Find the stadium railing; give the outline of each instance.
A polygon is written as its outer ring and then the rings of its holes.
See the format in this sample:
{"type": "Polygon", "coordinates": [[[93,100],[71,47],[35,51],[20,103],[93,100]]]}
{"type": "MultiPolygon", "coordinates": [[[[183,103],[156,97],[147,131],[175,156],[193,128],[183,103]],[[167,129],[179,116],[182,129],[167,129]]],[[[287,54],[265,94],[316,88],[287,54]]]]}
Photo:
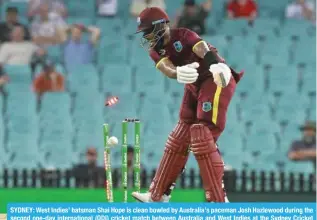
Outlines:
{"type": "MultiPolygon", "coordinates": [[[[227,192],[274,193],[274,192],[283,193],[290,193],[301,194],[305,193],[314,194],[316,193],[316,177],[314,173],[309,174],[305,173],[268,172],[260,171],[234,171],[226,171],[223,179],[227,192]]],[[[91,176],[84,175],[76,176],[73,170],[14,170],[4,169],[0,174],[0,188],[87,188],[85,187],[104,188],[104,171],[94,172],[91,176]]],[[[195,169],[190,169],[181,175],[177,183],[176,187],[182,189],[193,189],[202,188],[202,182],[199,174],[195,169]]],[[[151,171],[143,170],[141,174],[141,187],[146,188],[148,187],[155,173],[155,170],[151,171]]],[[[119,169],[113,169],[113,182],[114,188],[120,188],[120,180],[121,178],[119,169]]],[[[132,178],[129,183],[133,183],[132,178]]]]}

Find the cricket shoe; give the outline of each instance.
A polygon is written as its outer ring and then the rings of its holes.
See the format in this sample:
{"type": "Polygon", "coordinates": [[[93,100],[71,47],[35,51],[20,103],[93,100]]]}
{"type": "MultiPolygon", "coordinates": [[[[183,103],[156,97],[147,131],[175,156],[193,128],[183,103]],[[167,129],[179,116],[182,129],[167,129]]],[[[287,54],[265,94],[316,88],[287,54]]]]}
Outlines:
{"type": "MultiPolygon", "coordinates": [[[[151,193],[149,192],[143,193],[133,192],[132,195],[134,198],[140,202],[145,203],[149,203],[154,202],[151,198],[151,193]]],[[[159,202],[168,203],[171,197],[172,196],[163,195],[160,201],[157,202],[159,202]]]]}

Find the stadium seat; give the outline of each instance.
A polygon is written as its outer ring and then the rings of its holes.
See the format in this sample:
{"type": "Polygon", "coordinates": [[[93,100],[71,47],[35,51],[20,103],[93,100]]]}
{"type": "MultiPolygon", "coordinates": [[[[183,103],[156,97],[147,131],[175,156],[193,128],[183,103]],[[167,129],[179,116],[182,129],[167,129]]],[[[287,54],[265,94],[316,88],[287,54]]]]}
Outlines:
{"type": "Polygon", "coordinates": [[[105,104],[105,100],[102,94],[97,91],[98,92],[93,93],[89,93],[87,94],[86,92],[84,93],[81,92],[77,93],[74,99],[74,112],[75,114],[78,110],[79,111],[86,109],[102,109],[102,106],[103,108],[105,104]]]}
{"type": "Polygon", "coordinates": [[[237,154],[243,150],[243,144],[242,139],[239,133],[234,133],[224,132],[220,137],[218,141],[217,140],[217,144],[221,153],[227,154],[228,152],[233,153],[237,153],[237,154]]]}
{"type": "Polygon", "coordinates": [[[140,38],[136,38],[132,40],[130,40],[130,50],[128,54],[128,62],[133,68],[137,68],[141,66],[144,67],[155,67],[155,63],[154,62],[149,55],[149,54],[146,47],[141,45],[141,40],[140,38]]]}
{"type": "Polygon", "coordinates": [[[313,31],[314,29],[313,24],[304,20],[298,19],[286,19],[280,31],[280,35],[282,36],[289,35],[297,35],[300,33],[307,35],[308,35],[312,32],[315,32],[313,31]]]}
{"type": "Polygon", "coordinates": [[[85,74],[73,73],[75,74],[69,74],[68,81],[69,86],[69,90],[72,92],[77,92],[81,90],[99,90],[99,79],[97,74],[94,70],[94,72],[88,72],[85,74]]]}
{"type": "Polygon", "coordinates": [[[293,62],[300,63],[306,63],[310,65],[314,66],[314,65],[316,61],[316,55],[312,49],[312,48],[316,47],[316,45],[315,41],[311,41],[311,43],[307,42],[304,42],[301,44],[296,48],[295,49],[293,56],[294,56],[293,61],[293,62]]]}
{"type": "Polygon", "coordinates": [[[292,172],[297,174],[299,173],[303,173],[310,174],[314,173],[314,166],[312,162],[308,161],[307,162],[303,161],[305,162],[292,162],[288,163],[285,170],[289,172],[292,172]]]}
{"type": "Polygon", "coordinates": [[[246,143],[245,150],[249,152],[262,151],[270,152],[274,152],[275,151],[277,147],[277,143],[275,138],[273,134],[271,133],[259,133],[255,135],[250,135],[246,141],[246,143]]]}
{"type": "Polygon", "coordinates": [[[49,145],[45,145],[46,149],[45,159],[42,164],[43,167],[47,169],[51,168],[56,169],[56,168],[63,169],[68,169],[72,168],[75,163],[77,163],[77,157],[75,156],[70,143],[59,143],[53,144],[49,145]],[[63,144],[61,145],[65,147],[64,148],[60,147],[59,144],[63,144]]]}
{"type": "Polygon", "coordinates": [[[270,120],[271,117],[270,110],[267,104],[263,103],[263,104],[258,103],[256,104],[252,104],[244,106],[244,107],[242,110],[242,118],[245,122],[246,120],[250,121],[255,121],[260,118],[263,120],[270,120]]]}
{"type": "Polygon", "coordinates": [[[97,127],[94,131],[94,132],[89,133],[85,131],[86,132],[80,132],[75,135],[75,151],[78,153],[83,153],[87,147],[94,147],[98,149],[103,149],[104,145],[104,142],[102,128],[102,124],[99,128],[97,127]]]}
{"type": "MultiPolygon", "coordinates": [[[[8,90],[10,91],[8,96],[5,114],[7,117],[20,116],[27,116],[31,118],[31,117],[35,116],[36,112],[36,97],[34,93],[30,92],[30,90],[22,90],[18,93],[12,92],[14,91],[8,90]]],[[[11,88],[15,88],[18,90],[19,86],[17,85],[18,86],[10,87],[11,88]]]]}
{"type": "Polygon", "coordinates": [[[77,64],[74,66],[67,67],[68,69],[67,68],[69,75],[71,75],[75,74],[79,75],[96,74],[97,76],[97,71],[96,67],[92,64],[80,64],[82,65],[77,64]]]}
{"type": "Polygon", "coordinates": [[[100,43],[98,49],[98,58],[97,62],[99,67],[102,68],[107,65],[110,64],[114,63],[120,65],[127,62],[127,53],[128,55],[127,49],[128,47],[126,41],[123,37],[123,36],[120,35],[115,38],[109,41],[108,39],[103,39],[100,43]]]}
{"type": "Polygon", "coordinates": [[[290,1],[286,0],[282,0],[277,2],[271,1],[257,1],[258,7],[262,10],[259,10],[259,15],[260,17],[269,18],[273,18],[280,19],[281,16],[284,16],[284,13],[285,7],[288,3],[290,1]]]}
{"type": "Polygon", "coordinates": [[[277,19],[265,18],[261,17],[263,18],[258,18],[253,22],[252,26],[247,27],[246,29],[251,35],[258,33],[262,34],[265,33],[273,33],[278,30],[279,26],[280,28],[279,20],[277,19]]]}
{"type": "MultiPolygon", "coordinates": [[[[69,14],[72,15],[74,20],[71,20],[68,22],[73,21],[73,23],[82,23],[82,17],[91,19],[95,17],[95,6],[96,8],[95,2],[85,2],[78,4],[79,3],[75,0],[68,0],[70,1],[66,1],[65,3],[67,7],[68,11],[69,14]],[[80,19],[76,20],[74,19],[78,17],[80,19]]],[[[91,23],[84,23],[85,25],[89,24],[93,24],[91,23]]]]}
{"type": "Polygon", "coordinates": [[[155,70],[155,68],[151,67],[145,67],[139,66],[136,71],[135,84],[134,88],[135,88],[137,92],[142,93],[140,92],[146,93],[146,92],[150,93],[154,91],[159,94],[165,93],[164,92],[164,80],[163,76],[161,72],[155,70]]]}
{"type": "Polygon", "coordinates": [[[11,155],[11,160],[9,160],[7,165],[6,166],[7,168],[12,169],[16,169],[21,170],[25,169],[29,170],[34,169],[38,169],[43,161],[43,156],[39,153],[35,151],[21,151],[19,152],[15,152],[12,157],[11,155]]]}
{"type": "Polygon", "coordinates": [[[47,54],[49,58],[53,61],[57,63],[62,62],[63,54],[62,55],[62,50],[61,46],[57,45],[59,46],[49,46],[47,49],[47,54]]]}
{"type": "Polygon", "coordinates": [[[12,115],[11,117],[8,117],[7,124],[7,129],[10,131],[14,131],[18,133],[32,133],[38,130],[38,119],[35,114],[33,117],[27,116],[29,115],[21,116],[12,115]]]}
{"type": "Polygon", "coordinates": [[[17,74],[21,74],[21,78],[24,79],[23,77],[31,76],[31,70],[29,66],[27,65],[6,65],[4,66],[4,70],[10,77],[12,73],[12,76],[14,80],[19,80],[19,78],[15,76],[17,76],[17,74]]]}
{"type": "Polygon", "coordinates": [[[251,158],[247,153],[243,153],[243,157],[236,153],[230,153],[230,151],[226,153],[222,153],[224,164],[225,162],[225,168],[228,170],[234,170],[239,171],[244,169],[251,159],[251,158]]]}
{"type": "MultiPolygon", "coordinates": [[[[251,64],[249,65],[243,66],[241,67],[244,72],[244,75],[240,82],[239,82],[237,87],[237,91],[249,91],[247,92],[253,93],[262,94],[264,90],[264,76],[260,70],[259,72],[257,65],[255,64],[251,64]]],[[[241,70],[236,70],[239,71],[241,70]]]]}
{"type": "Polygon", "coordinates": [[[143,123],[145,127],[145,135],[150,137],[151,138],[156,139],[156,137],[154,136],[160,135],[164,136],[165,134],[167,138],[167,136],[173,129],[175,125],[175,124],[171,122],[169,115],[159,116],[158,116],[161,121],[156,121],[156,119],[151,117],[148,115],[143,115],[145,116],[141,118],[144,118],[144,123],[143,123]]]}
{"type": "Polygon", "coordinates": [[[64,112],[69,112],[71,108],[71,99],[69,94],[65,92],[52,92],[48,93],[45,93],[42,98],[41,101],[41,110],[44,111],[51,112],[55,112],[55,113],[60,111],[64,112]]]}
{"type": "Polygon", "coordinates": [[[228,54],[225,59],[226,59],[226,62],[238,72],[242,70],[244,68],[249,65],[253,65],[256,61],[256,56],[254,52],[255,50],[251,45],[247,45],[251,48],[247,50],[244,42],[238,42],[233,45],[229,47],[230,52],[229,50],[228,54]]]}
{"type": "Polygon", "coordinates": [[[157,94],[148,92],[142,99],[142,110],[146,110],[148,108],[163,106],[167,106],[167,100],[162,94],[158,95],[157,94]]]}
{"type": "Polygon", "coordinates": [[[298,83],[298,78],[296,70],[290,68],[286,66],[272,66],[266,73],[268,74],[268,78],[269,90],[274,90],[278,89],[282,92],[285,92],[294,90],[296,91],[298,83]]]}
{"type": "Polygon", "coordinates": [[[246,30],[248,26],[248,22],[244,19],[236,19],[234,20],[224,20],[218,31],[217,29],[217,34],[234,35],[239,35],[237,36],[243,35],[246,30]]]}
{"type": "Polygon", "coordinates": [[[280,89],[281,88],[277,88],[275,89],[274,89],[270,98],[270,103],[274,110],[278,109],[283,106],[290,106],[293,104],[291,100],[290,101],[290,97],[292,97],[292,100],[296,100],[298,106],[301,106],[301,108],[306,109],[308,109],[309,108],[311,104],[310,103],[309,97],[305,95],[302,95],[295,90],[295,88],[292,89],[287,91],[282,92],[280,89]]]}
{"type": "Polygon", "coordinates": [[[123,24],[122,20],[119,18],[97,18],[96,22],[96,26],[98,26],[102,31],[102,36],[111,37],[115,36],[116,34],[121,33],[118,31],[121,31],[123,24]]]}
{"type": "Polygon", "coordinates": [[[106,92],[110,91],[114,93],[119,92],[131,92],[132,90],[131,85],[132,87],[132,76],[131,69],[127,66],[111,64],[109,64],[104,67],[103,72],[101,77],[102,79],[103,87],[103,91],[106,92]]]}
{"type": "Polygon", "coordinates": [[[283,121],[287,121],[291,120],[299,123],[305,121],[305,110],[301,108],[298,108],[294,109],[294,103],[290,102],[288,103],[284,103],[277,109],[276,110],[274,114],[274,120],[282,122],[283,121]]]}

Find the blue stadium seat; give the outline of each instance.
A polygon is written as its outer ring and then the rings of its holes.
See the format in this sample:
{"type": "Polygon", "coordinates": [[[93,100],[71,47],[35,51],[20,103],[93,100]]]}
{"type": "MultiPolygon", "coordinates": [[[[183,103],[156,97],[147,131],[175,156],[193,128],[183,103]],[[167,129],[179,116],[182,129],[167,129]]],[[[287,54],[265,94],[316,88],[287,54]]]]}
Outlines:
{"type": "Polygon", "coordinates": [[[225,154],[229,152],[233,153],[237,153],[237,154],[243,150],[243,144],[242,139],[239,133],[238,132],[234,133],[230,133],[225,131],[220,137],[218,141],[217,142],[220,152],[225,154]]]}
{"type": "Polygon", "coordinates": [[[291,120],[299,123],[305,121],[305,110],[301,108],[294,109],[294,103],[288,102],[290,103],[283,103],[283,107],[282,105],[277,109],[276,110],[274,114],[274,120],[282,122],[283,121],[289,121],[291,120]]]}
{"type": "Polygon", "coordinates": [[[84,151],[87,147],[94,147],[98,149],[103,149],[104,144],[103,139],[102,128],[102,124],[98,129],[93,132],[90,133],[84,132],[77,133],[75,136],[76,150],[76,152],[80,153],[84,151]]]}
{"type": "Polygon", "coordinates": [[[63,56],[62,50],[61,46],[57,45],[59,46],[49,46],[47,49],[47,54],[49,58],[53,61],[57,63],[58,62],[62,62],[63,56]]]}
{"type": "Polygon", "coordinates": [[[313,40],[309,42],[304,42],[300,44],[296,49],[295,47],[294,55],[293,53],[294,58],[293,62],[300,63],[306,63],[310,65],[314,66],[314,65],[316,61],[316,55],[312,49],[316,47],[316,43],[315,40],[313,40]]]}
{"type": "Polygon", "coordinates": [[[57,141],[57,140],[68,141],[72,140],[73,134],[73,130],[70,128],[63,126],[55,126],[57,127],[49,126],[51,127],[46,127],[46,129],[42,129],[41,134],[41,143],[53,143],[57,141]]]}
{"type": "Polygon", "coordinates": [[[267,152],[274,152],[277,147],[277,143],[275,138],[273,134],[271,133],[258,133],[255,135],[251,135],[247,138],[246,143],[245,149],[250,152],[262,150],[264,150],[267,152]]]}
{"type": "Polygon", "coordinates": [[[217,30],[217,34],[234,35],[239,35],[237,36],[243,35],[246,30],[248,26],[248,22],[244,19],[236,19],[234,20],[224,20],[221,26],[220,25],[220,29],[217,30]]]}
{"type": "Polygon", "coordinates": [[[27,74],[25,75],[31,74],[31,69],[29,65],[13,65],[7,64],[5,65],[4,66],[4,70],[8,75],[13,74],[27,74]]]}
{"type": "Polygon", "coordinates": [[[282,92],[292,91],[292,90],[296,91],[298,83],[297,72],[293,69],[286,66],[272,66],[272,68],[267,72],[268,76],[269,84],[269,90],[274,90],[278,89],[282,92]]]}
{"type": "Polygon", "coordinates": [[[263,120],[270,120],[271,116],[269,107],[264,102],[263,104],[257,103],[258,104],[253,104],[245,106],[244,107],[242,110],[242,116],[243,120],[254,121],[259,119],[260,118],[263,120]]]}
{"type": "Polygon", "coordinates": [[[174,122],[173,124],[169,118],[169,115],[158,116],[160,120],[161,121],[156,121],[156,120],[147,115],[145,115],[142,118],[144,122],[145,130],[145,135],[150,137],[151,138],[156,139],[157,134],[158,135],[167,136],[173,129],[175,125],[174,122]]]}
{"type": "Polygon", "coordinates": [[[284,18],[284,13],[285,7],[288,3],[290,1],[286,0],[282,0],[277,2],[271,1],[257,1],[258,7],[262,10],[259,10],[259,13],[260,17],[281,19],[280,18],[282,15],[284,18]]]}
{"type": "Polygon", "coordinates": [[[38,119],[35,114],[33,117],[27,116],[29,115],[21,116],[12,115],[11,117],[8,117],[7,124],[7,128],[9,131],[13,131],[19,133],[36,133],[38,129],[38,119]]]}
{"type": "Polygon", "coordinates": [[[155,65],[154,60],[153,62],[149,55],[149,54],[146,49],[141,46],[141,42],[138,38],[131,42],[131,51],[129,55],[129,59],[130,64],[134,67],[140,67],[138,66],[147,67],[154,67],[155,65]]]}
{"type": "Polygon", "coordinates": [[[85,74],[76,74],[78,73],[69,74],[68,80],[69,86],[69,90],[73,92],[77,92],[81,90],[85,90],[83,91],[90,90],[98,90],[99,88],[99,80],[98,76],[96,72],[88,72],[85,74]]]}
{"type": "MultiPolygon", "coordinates": [[[[65,3],[68,10],[68,13],[74,17],[72,18],[78,17],[80,20],[83,16],[85,18],[89,18],[91,19],[95,17],[95,2],[83,2],[79,4],[78,1],[74,0],[69,0],[71,1],[66,1],[65,3]]],[[[84,21],[76,20],[75,19],[74,23],[79,23],[84,21]]],[[[90,23],[83,23],[86,24],[92,24],[90,23]]]]}
{"type": "Polygon", "coordinates": [[[100,28],[102,31],[102,36],[111,37],[116,36],[123,27],[123,23],[121,19],[119,18],[97,18],[96,22],[96,26],[100,28]]]}
{"type": "Polygon", "coordinates": [[[148,92],[149,93],[155,91],[155,93],[160,93],[160,94],[164,93],[164,78],[161,72],[155,70],[155,68],[151,67],[145,67],[139,66],[136,71],[135,84],[135,88],[136,92],[142,92],[144,93],[148,92]]]}
{"type": "Polygon", "coordinates": [[[148,108],[163,106],[167,106],[167,100],[164,96],[155,94],[156,93],[151,93],[149,92],[143,97],[142,102],[143,100],[141,108],[142,107],[143,109],[141,110],[146,110],[148,108]]]}
{"type": "MultiPolygon", "coordinates": [[[[93,19],[90,17],[69,17],[67,18],[67,22],[69,25],[78,24],[82,24],[86,26],[89,26],[93,24],[93,19]]],[[[76,4],[79,5],[81,4],[76,4]]]]}
{"type": "Polygon", "coordinates": [[[98,47],[98,58],[97,62],[99,67],[101,68],[108,65],[110,62],[110,64],[115,63],[119,65],[121,65],[127,61],[127,53],[128,55],[127,49],[128,47],[126,41],[123,37],[123,36],[120,35],[110,41],[107,39],[103,39],[100,43],[98,47]]]}
{"type": "MultiPolygon", "coordinates": [[[[9,93],[7,101],[7,104],[5,114],[7,117],[20,116],[27,116],[31,118],[31,117],[35,116],[36,112],[36,95],[28,90],[21,91],[21,93],[15,94],[9,93]]],[[[17,87],[14,88],[18,88],[18,85],[17,87]]]]}
{"type": "Polygon", "coordinates": [[[241,156],[242,154],[234,152],[235,153],[230,153],[230,151],[226,152],[228,153],[222,153],[224,164],[225,162],[225,168],[229,170],[235,170],[239,171],[247,167],[245,166],[248,164],[249,164],[252,159],[252,158],[247,152],[243,152],[243,156],[241,156]]]}
{"type": "Polygon", "coordinates": [[[256,62],[256,56],[254,52],[255,50],[252,46],[244,42],[238,42],[229,47],[228,55],[225,58],[227,63],[237,71],[239,72],[240,71],[247,66],[252,65],[256,62]],[[251,47],[249,48],[251,49],[246,49],[247,46],[245,46],[246,44],[251,47]]]}
{"type": "Polygon", "coordinates": [[[256,64],[249,64],[251,65],[242,66],[242,67],[244,71],[245,72],[243,77],[240,82],[239,82],[237,87],[237,91],[249,91],[250,93],[254,93],[261,94],[264,90],[264,76],[257,66],[256,64]]]}
{"type": "Polygon", "coordinates": [[[271,98],[270,103],[274,110],[275,110],[283,106],[290,106],[293,104],[293,100],[296,100],[298,106],[302,106],[300,107],[307,110],[310,106],[310,101],[308,96],[304,95],[302,95],[299,93],[294,89],[282,92],[280,89],[281,88],[277,88],[273,90],[273,93],[271,98]],[[292,100],[291,101],[290,98],[291,96],[292,98],[292,100]]]}
{"type": "Polygon", "coordinates": [[[13,154],[13,155],[6,166],[7,168],[12,169],[16,169],[20,170],[25,169],[29,170],[34,169],[38,169],[40,164],[43,162],[43,156],[39,153],[35,151],[18,151],[13,154]]]}
{"type": "Polygon", "coordinates": [[[31,83],[31,70],[29,66],[25,65],[5,65],[4,70],[8,75],[10,79],[10,83],[15,84],[25,84],[30,85],[31,83]]]}
{"type": "Polygon", "coordinates": [[[257,120],[253,122],[252,134],[256,135],[267,134],[276,134],[280,132],[279,124],[276,123],[276,121],[270,120],[269,121],[265,120],[257,120]]]}
{"type": "Polygon", "coordinates": [[[280,41],[269,41],[257,49],[259,49],[260,59],[260,63],[265,65],[266,64],[271,64],[271,65],[276,63],[280,65],[285,65],[289,64],[290,60],[289,58],[290,56],[289,46],[288,42],[280,41]]]}
{"type": "Polygon", "coordinates": [[[82,75],[97,74],[97,70],[95,66],[92,64],[80,64],[82,65],[77,64],[74,66],[67,67],[68,69],[67,68],[69,75],[77,74],[78,75],[82,75]]]}
{"type": "Polygon", "coordinates": [[[132,76],[131,69],[127,66],[111,64],[107,64],[104,68],[101,79],[103,84],[103,91],[106,92],[110,91],[114,93],[119,92],[131,92],[132,90],[131,85],[132,87],[132,76]]]}
{"type": "Polygon", "coordinates": [[[63,142],[62,143],[51,143],[51,145],[45,145],[46,155],[45,159],[42,164],[42,166],[48,169],[51,168],[68,169],[72,168],[75,163],[77,163],[77,161],[78,157],[74,153],[72,149],[71,143],[67,143],[63,142]],[[58,146],[62,144],[63,147],[58,146]]]}
{"type": "Polygon", "coordinates": [[[310,174],[314,173],[314,166],[312,162],[308,161],[307,162],[303,161],[305,162],[289,162],[286,167],[286,171],[296,173],[306,173],[310,174]]]}
{"type": "Polygon", "coordinates": [[[289,35],[297,35],[301,33],[302,34],[308,35],[312,29],[313,31],[314,29],[313,24],[304,20],[298,19],[286,19],[285,22],[280,31],[280,35],[282,36],[289,35]]]}
{"type": "Polygon", "coordinates": [[[257,18],[252,25],[252,26],[247,27],[247,31],[251,34],[259,33],[263,34],[264,33],[274,33],[274,31],[277,31],[280,26],[279,21],[278,19],[266,18],[257,18]]]}
{"type": "Polygon", "coordinates": [[[49,112],[52,112],[56,113],[60,111],[63,112],[69,112],[71,108],[71,99],[68,93],[64,92],[51,92],[49,93],[45,93],[42,98],[41,105],[41,110],[49,112]]]}
{"type": "Polygon", "coordinates": [[[31,134],[25,134],[13,132],[9,132],[8,134],[8,138],[7,147],[8,152],[13,152],[22,153],[25,151],[35,152],[38,151],[37,138],[36,136],[30,133],[31,134]]]}
{"type": "Polygon", "coordinates": [[[86,109],[90,110],[91,109],[102,109],[102,106],[103,108],[105,104],[105,100],[102,94],[98,92],[97,92],[93,94],[91,93],[77,93],[74,99],[74,113],[76,114],[77,111],[85,110],[86,109]]]}

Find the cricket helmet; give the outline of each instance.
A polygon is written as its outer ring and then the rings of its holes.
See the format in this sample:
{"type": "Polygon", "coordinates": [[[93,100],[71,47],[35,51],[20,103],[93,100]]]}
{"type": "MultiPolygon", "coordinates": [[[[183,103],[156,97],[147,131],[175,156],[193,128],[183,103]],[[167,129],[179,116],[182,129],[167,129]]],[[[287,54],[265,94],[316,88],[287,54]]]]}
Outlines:
{"type": "Polygon", "coordinates": [[[141,45],[144,46],[148,43],[149,43],[149,47],[152,48],[161,44],[163,39],[162,39],[164,35],[166,32],[166,28],[165,24],[169,23],[169,18],[166,12],[160,8],[158,7],[149,7],[151,8],[147,8],[142,11],[137,19],[138,25],[137,29],[137,33],[143,32],[143,35],[141,41],[141,45]],[[152,39],[148,39],[148,38],[151,34],[152,35],[152,39]]]}

